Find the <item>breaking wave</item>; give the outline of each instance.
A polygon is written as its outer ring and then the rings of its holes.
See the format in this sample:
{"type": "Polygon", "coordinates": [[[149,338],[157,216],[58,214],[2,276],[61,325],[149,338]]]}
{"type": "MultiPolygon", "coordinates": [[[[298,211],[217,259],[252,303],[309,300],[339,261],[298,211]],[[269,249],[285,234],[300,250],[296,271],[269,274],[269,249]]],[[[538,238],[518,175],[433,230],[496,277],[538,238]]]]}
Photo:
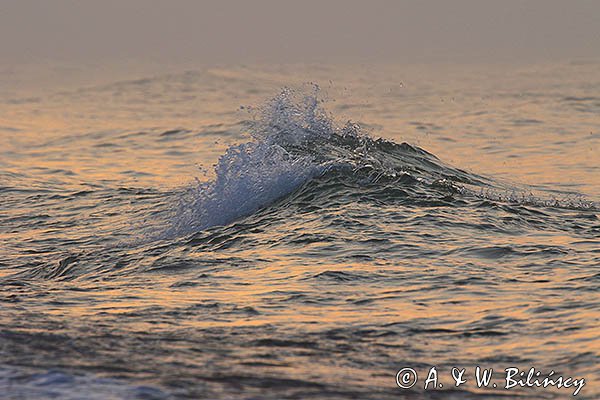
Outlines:
{"type": "Polygon", "coordinates": [[[596,209],[597,205],[580,197],[566,196],[562,199],[541,195],[447,165],[432,154],[416,146],[405,143],[398,144],[388,140],[374,138],[358,124],[350,121],[340,125],[322,106],[323,101],[319,96],[319,87],[315,85],[309,92],[285,88],[276,96],[261,107],[248,109],[253,118],[245,123],[252,141],[229,147],[214,166],[214,180],[197,183],[189,187],[178,203],[164,236],[168,237],[195,232],[215,226],[225,225],[273,204],[301,188],[308,186],[302,193],[313,198],[326,197],[348,198],[359,197],[424,205],[441,202],[456,194],[496,201],[548,207],[583,209],[596,209]]]}

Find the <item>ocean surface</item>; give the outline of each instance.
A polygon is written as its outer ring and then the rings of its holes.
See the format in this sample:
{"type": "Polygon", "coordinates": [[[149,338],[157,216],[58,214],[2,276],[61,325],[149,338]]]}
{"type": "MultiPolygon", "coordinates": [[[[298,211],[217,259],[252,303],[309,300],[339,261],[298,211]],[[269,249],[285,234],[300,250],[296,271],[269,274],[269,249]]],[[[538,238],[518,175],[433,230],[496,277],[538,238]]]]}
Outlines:
{"type": "Polygon", "coordinates": [[[172,68],[168,71],[112,70],[95,66],[2,67],[0,79],[0,392],[5,399],[225,399],[571,398],[574,388],[503,388],[502,372],[510,366],[586,380],[578,398],[600,398],[600,62],[567,60],[561,63],[530,65],[305,65],[172,68]],[[494,368],[496,387],[477,387],[471,374],[475,367],[494,368]],[[395,373],[408,366],[420,374],[418,384],[407,390],[397,386],[395,373]],[[436,366],[443,388],[423,390],[430,367],[436,366]],[[456,388],[449,371],[464,367],[469,381],[456,388]]]}

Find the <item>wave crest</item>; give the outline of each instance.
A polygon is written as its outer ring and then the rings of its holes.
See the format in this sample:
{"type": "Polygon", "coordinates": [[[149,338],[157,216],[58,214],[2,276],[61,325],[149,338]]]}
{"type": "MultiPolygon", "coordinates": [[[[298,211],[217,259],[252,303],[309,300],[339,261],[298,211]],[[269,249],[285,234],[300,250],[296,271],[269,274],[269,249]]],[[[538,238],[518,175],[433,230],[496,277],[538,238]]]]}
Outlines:
{"type": "MultiPolygon", "coordinates": [[[[318,86],[314,85],[308,93],[287,88],[260,107],[249,109],[253,117],[246,125],[253,141],[231,146],[219,159],[214,170],[216,178],[207,182],[198,182],[189,188],[176,207],[170,226],[166,233],[167,237],[199,231],[214,226],[226,225],[241,217],[249,215],[287,196],[315,178],[325,176],[326,185],[339,184],[336,195],[351,198],[352,194],[347,188],[371,190],[374,197],[399,197],[398,193],[418,204],[457,193],[474,197],[490,199],[503,192],[515,192],[514,188],[500,184],[487,178],[446,165],[434,155],[418,147],[405,143],[398,144],[384,139],[374,139],[356,123],[338,124],[322,105],[318,86]]],[[[549,204],[537,198],[537,202],[544,206],[549,204]]],[[[310,188],[313,198],[318,188],[310,188]]],[[[527,196],[527,202],[531,204],[533,197],[527,196]]]]}

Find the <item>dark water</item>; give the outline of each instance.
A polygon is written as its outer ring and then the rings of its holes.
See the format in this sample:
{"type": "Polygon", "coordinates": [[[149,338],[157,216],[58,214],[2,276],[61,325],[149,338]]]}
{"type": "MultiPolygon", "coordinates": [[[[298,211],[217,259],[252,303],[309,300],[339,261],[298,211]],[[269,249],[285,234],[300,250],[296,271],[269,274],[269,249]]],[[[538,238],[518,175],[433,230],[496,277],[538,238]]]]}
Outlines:
{"type": "Polygon", "coordinates": [[[407,84],[387,69],[367,77],[348,67],[339,80],[358,89],[352,96],[336,96],[311,84],[297,89],[272,89],[291,76],[311,75],[326,83],[338,70],[313,67],[276,70],[249,69],[200,71],[122,81],[30,97],[4,92],[0,169],[0,388],[5,398],[129,399],[208,398],[240,399],[327,398],[335,399],[520,397],[537,398],[571,398],[574,389],[502,389],[501,372],[508,366],[585,379],[579,398],[598,398],[599,390],[600,280],[599,133],[598,66],[553,66],[534,80],[531,70],[514,72],[511,82],[489,87],[489,80],[455,75],[456,82],[436,90],[431,80],[409,72],[407,84]],[[477,365],[498,371],[498,388],[477,388],[471,373],[477,365]],[[420,383],[408,391],[396,387],[396,371],[412,366],[420,374],[420,383]],[[430,366],[437,366],[444,389],[423,391],[423,381],[430,366]],[[467,368],[470,381],[453,389],[452,367],[467,368]],[[398,119],[411,128],[407,141],[387,127],[398,119]],[[355,123],[339,118],[356,112],[355,123]],[[445,162],[440,153],[459,159],[445,162]]]}

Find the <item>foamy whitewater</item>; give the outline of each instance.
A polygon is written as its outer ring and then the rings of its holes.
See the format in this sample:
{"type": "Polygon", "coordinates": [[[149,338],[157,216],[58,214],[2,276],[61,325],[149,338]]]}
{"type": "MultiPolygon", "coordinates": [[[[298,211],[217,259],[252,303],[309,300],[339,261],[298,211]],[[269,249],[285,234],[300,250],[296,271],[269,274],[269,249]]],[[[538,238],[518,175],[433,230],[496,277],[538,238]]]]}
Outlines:
{"type": "Polygon", "coordinates": [[[0,390],[7,399],[197,399],[357,399],[519,397],[536,399],[572,397],[573,388],[501,387],[480,388],[472,381],[453,388],[451,368],[535,369],[542,374],[586,379],[578,398],[599,397],[598,289],[600,257],[599,122],[600,109],[598,63],[524,67],[510,71],[448,69],[443,78],[437,72],[390,65],[369,71],[354,67],[217,68],[84,85],[73,90],[26,93],[8,90],[1,98],[5,113],[0,119],[0,238],[0,390]],[[395,374],[405,366],[418,370],[421,381],[411,389],[399,389],[395,374]],[[434,365],[440,372],[443,388],[423,390],[424,375],[434,365]],[[300,83],[310,79],[322,85],[300,83]]]}

